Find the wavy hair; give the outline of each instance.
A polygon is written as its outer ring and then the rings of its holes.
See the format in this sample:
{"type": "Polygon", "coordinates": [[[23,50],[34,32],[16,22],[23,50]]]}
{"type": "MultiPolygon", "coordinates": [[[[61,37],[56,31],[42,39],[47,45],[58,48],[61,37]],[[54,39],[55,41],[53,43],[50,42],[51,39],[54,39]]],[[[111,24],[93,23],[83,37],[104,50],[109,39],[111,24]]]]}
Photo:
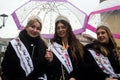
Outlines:
{"type": "Polygon", "coordinates": [[[58,23],[60,23],[65,24],[63,25],[67,27],[68,41],[69,47],[71,51],[72,55],[74,58],[75,59],[77,59],[77,54],[75,53],[79,53],[82,59],[84,51],[83,50],[83,46],[78,39],[77,39],[72,30],[72,28],[69,22],[68,22],[64,20],[57,20],[55,24],[55,30],[54,39],[53,37],[52,41],[59,41],[57,40],[61,41],[61,39],[57,34],[57,27],[58,23]]]}
{"type": "MultiPolygon", "coordinates": [[[[111,31],[110,30],[107,26],[103,25],[99,25],[96,30],[96,32],[100,29],[101,29],[105,30],[109,38],[109,42],[108,45],[109,43],[112,48],[113,46],[113,52],[116,51],[117,45],[117,43],[116,43],[111,31]]],[[[102,51],[104,49],[103,47],[102,51]]]]}

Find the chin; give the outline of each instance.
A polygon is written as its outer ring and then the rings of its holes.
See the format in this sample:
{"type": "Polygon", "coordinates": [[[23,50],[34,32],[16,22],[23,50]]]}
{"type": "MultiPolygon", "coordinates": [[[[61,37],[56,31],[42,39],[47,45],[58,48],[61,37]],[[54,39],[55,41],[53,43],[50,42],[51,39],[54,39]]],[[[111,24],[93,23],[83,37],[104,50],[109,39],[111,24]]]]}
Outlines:
{"type": "Polygon", "coordinates": [[[104,44],[105,43],[107,42],[105,41],[99,41],[99,42],[104,44]]]}
{"type": "Polygon", "coordinates": [[[38,36],[32,35],[30,36],[34,38],[38,36]]]}

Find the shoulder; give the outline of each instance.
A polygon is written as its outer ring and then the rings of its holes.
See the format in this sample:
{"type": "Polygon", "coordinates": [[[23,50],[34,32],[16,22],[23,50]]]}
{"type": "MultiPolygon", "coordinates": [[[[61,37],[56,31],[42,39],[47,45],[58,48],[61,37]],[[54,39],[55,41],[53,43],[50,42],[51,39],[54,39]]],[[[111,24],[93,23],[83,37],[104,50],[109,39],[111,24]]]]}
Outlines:
{"type": "Polygon", "coordinates": [[[93,48],[94,44],[95,43],[91,43],[86,45],[83,47],[88,49],[89,48],[93,48]]]}

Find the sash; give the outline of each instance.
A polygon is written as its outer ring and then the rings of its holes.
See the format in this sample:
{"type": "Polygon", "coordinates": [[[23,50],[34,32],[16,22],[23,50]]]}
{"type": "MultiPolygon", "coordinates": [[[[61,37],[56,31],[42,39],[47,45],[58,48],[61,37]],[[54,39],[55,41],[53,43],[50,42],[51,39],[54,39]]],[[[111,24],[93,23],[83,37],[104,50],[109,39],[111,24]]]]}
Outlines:
{"type": "Polygon", "coordinates": [[[26,48],[22,42],[19,38],[15,39],[12,39],[14,40],[10,41],[17,55],[20,60],[20,64],[22,68],[25,72],[26,76],[28,76],[33,70],[34,69],[32,61],[30,56],[26,48]]]}
{"type": "Polygon", "coordinates": [[[56,56],[64,66],[66,69],[69,74],[73,69],[73,68],[69,55],[67,51],[67,49],[62,49],[62,45],[59,44],[55,42],[52,42],[54,43],[49,46],[50,49],[56,56]]]}
{"type": "Polygon", "coordinates": [[[120,78],[120,74],[116,74],[113,69],[110,62],[107,57],[106,57],[102,54],[97,53],[93,50],[91,50],[89,49],[90,52],[96,62],[103,72],[109,75],[110,78],[120,78]]]}

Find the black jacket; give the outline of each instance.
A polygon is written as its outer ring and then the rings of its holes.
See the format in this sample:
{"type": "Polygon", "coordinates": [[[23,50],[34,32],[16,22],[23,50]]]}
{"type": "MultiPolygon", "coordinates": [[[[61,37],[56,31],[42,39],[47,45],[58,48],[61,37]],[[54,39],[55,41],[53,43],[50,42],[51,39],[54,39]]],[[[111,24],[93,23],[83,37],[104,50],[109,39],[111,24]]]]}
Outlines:
{"type": "MultiPolygon", "coordinates": [[[[94,44],[89,44],[85,46],[85,60],[84,60],[86,64],[86,80],[105,80],[105,78],[109,77],[109,75],[103,72],[99,67],[93,57],[88,50],[88,49],[92,49],[98,52],[99,53],[101,53],[99,48],[95,46],[97,45],[94,44]]],[[[113,68],[115,72],[115,73],[119,73],[120,75],[120,65],[119,65],[117,60],[115,58],[113,54],[112,48],[110,46],[106,46],[104,44],[104,48],[105,47],[110,51],[108,54],[108,58],[111,64],[111,65],[113,68]]]]}
{"type": "MultiPolygon", "coordinates": [[[[64,80],[69,80],[70,77],[75,77],[76,79],[77,80],[85,80],[84,77],[86,76],[83,75],[84,71],[83,67],[84,69],[83,61],[80,55],[76,49],[77,60],[73,59],[70,47],[68,48],[68,53],[70,57],[73,67],[73,71],[69,74],[67,72],[65,68],[58,58],[57,59],[56,55],[52,55],[55,57],[53,57],[53,61],[50,65],[49,63],[49,67],[47,68],[47,72],[48,80],[60,80],[60,78],[62,75],[62,70],[61,65],[62,65],[64,70],[65,76],[66,79],[64,80]]],[[[56,42],[61,45],[63,44],[60,42],[56,42]]],[[[70,44],[68,45],[70,46],[70,44]]],[[[61,80],[63,80],[62,78],[61,80]]]]}
{"type": "MultiPolygon", "coordinates": [[[[12,43],[9,43],[6,51],[4,57],[2,64],[2,80],[5,80],[6,77],[6,80],[27,80],[27,78],[24,71],[20,65],[20,61],[17,55],[16,54],[16,53],[11,44],[12,43]]],[[[39,36],[35,38],[30,37],[25,30],[24,30],[20,32],[19,36],[20,40],[21,40],[27,49],[32,59],[33,63],[34,69],[36,69],[36,67],[38,64],[41,65],[41,68],[39,69],[41,73],[40,75],[42,75],[44,72],[45,64],[46,62],[44,58],[45,53],[46,49],[46,46],[42,39],[41,40],[39,36]],[[33,50],[33,46],[35,46],[34,52],[33,50]]],[[[34,80],[36,80],[35,78],[34,80]]]]}

